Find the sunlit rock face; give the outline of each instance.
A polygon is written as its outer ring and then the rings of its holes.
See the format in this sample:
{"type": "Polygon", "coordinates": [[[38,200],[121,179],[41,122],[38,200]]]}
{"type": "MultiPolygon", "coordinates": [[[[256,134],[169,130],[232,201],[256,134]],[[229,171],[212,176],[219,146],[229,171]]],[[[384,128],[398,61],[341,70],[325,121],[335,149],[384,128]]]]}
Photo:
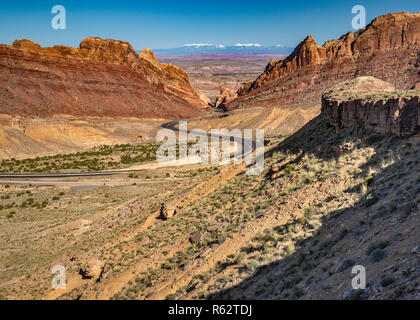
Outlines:
{"type": "Polygon", "coordinates": [[[123,117],[173,119],[189,118],[207,110],[207,104],[191,86],[187,74],[182,70],[170,65],[160,64],[151,50],[144,50],[139,56],[128,42],[115,40],[105,40],[98,38],[87,38],[81,42],[79,48],[60,46],[45,48],[29,40],[16,40],[12,46],[0,44],[0,114],[27,117],[50,117],[63,114],[76,116],[123,117]]]}
{"type": "Polygon", "coordinates": [[[403,12],[388,14],[377,18],[364,28],[354,33],[350,32],[335,40],[328,41],[322,46],[318,45],[313,37],[309,36],[297,46],[295,50],[286,59],[277,61],[270,61],[265,70],[256,80],[246,83],[237,91],[238,97],[220,105],[226,109],[232,109],[261,106],[266,107],[298,104],[319,103],[321,93],[336,84],[360,76],[372,76],[390,82],[399,89],[410,89],[415,87],[420,81],[420,13],[411,13],[403,12]]]}

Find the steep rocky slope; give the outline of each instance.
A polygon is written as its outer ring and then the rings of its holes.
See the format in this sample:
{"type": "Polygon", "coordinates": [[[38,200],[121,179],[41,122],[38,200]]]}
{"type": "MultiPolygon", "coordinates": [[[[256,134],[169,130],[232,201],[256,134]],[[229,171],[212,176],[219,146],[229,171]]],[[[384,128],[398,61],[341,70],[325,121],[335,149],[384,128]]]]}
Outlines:
{"type": "Polygon", "coordinates": [[[361,128],[345,128],[337,132],[322,115],[309,123],[301,130],[274,149],[267,160],[267,175],[252,191],[259,196],[253,198],[254,203],[260,202],[254,227],[254,237],[241,241],[246,229],[240,235],[228,234],[241,244],[221,259],[214,267],[202,272],[176,294],[178,298],[246,299],[420,299],[420,271],[419,242],[420,202],[419,193],[420,179],[419,162],[420,138],[417,134],[405,140],[392,135],[373,134],[361,128]],[[356,290],[352,289],[352,279],[356,276],[352,272],[353,265],[362,265],[366,271],[366,290],[356,290]],[[262,206],[266,201],[271,203],[267,209],[262,206]]]}
{"type": "Polygon", "coordinates": [[[95,38],[87,38],[81,42],[79,48],[60,46],[44,48],[29,40],[16,40],[12,46],[0,44],[0,158],[24,158],[83,150],[99,144],[136,143],[141,141],[140,136],[147,139],[154,138],[159,122],[197,116],[210,110],[204,96],[191,87],[188,76],[184,71],[170,64],[161,64],[151,50],[145,49],[138,55],[128,42],[95,38]]]}
{"type": "Polygon", "coordinates": [[[0,44],[0,114],[25,117],[50,117],[58,115],[105,117],[121,117],[175,119],[186,118],[197,115],[208,106],[191,87],[186,72],[171,65],[160,64],[152,52],[146,49],[139,56],[128,42],[113,40],[103,40],[99,38],[87,38],[80,43],[80,48],[72,48],[64,46],[56,46],[49,48],[42,48],[37,44],[28,40],[16,40],[12,46],[0,44]]]}
{"type": "Polygon", "coordinates": [[[220,92],[215,101],[215,105],[213,105],[217,108],[222,105],[225,105],[231,101],[232,101],[239,96],[238,95],[236,91],[232,89],[222,86],[220,88],[220,92]]]}
{"type": "Polygon", "coordinates": [[[392,133],[401,136],[408,136],[417,133],[420,128],[420,100],[419,102],[420,90],[397,91],[389,84],[373,77],[359,77],[347,82],[342,83],[332,88],[322,96],[322,112],[325,117],[329,119],[336,128],[349,127],[361,124],[367,129],[371,129],[380,133],[392,133]]]}
{"type": "Polygon", "coordinates": [[[312,36],[309,36],[297,46],[293,53],[285,59],[277,61],[271,60],[266,69],[256,80],[244,84],[238,91],[238,97],[232,101],[221,104],[221,108],[228,109],[262,106],[268,107],[289,104],[309,103],[318,101],[320,94],[328,88],[342,81],[365,75],[373,76],[389,82],[398,89],[410,89],[415,87],[420,81],[420,13],[409,13],[404,12],[387,14],[374,19],[369,25],[355,33],[350,32],[335,40],[328,41],[322,46],[318,45],[312,36]]]}

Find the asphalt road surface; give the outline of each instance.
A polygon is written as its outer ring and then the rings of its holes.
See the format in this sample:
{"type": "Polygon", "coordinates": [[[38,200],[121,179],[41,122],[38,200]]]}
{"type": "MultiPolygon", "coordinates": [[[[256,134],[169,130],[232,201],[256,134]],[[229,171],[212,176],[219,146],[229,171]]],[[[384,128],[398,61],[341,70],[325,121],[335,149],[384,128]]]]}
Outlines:
{"type": "MultiPolygon", "coordinates": [[[[33,174],[12,174],[0,173],[0,179],[42,179],[65,178],[84,177],[107,176],[115,175],[125,173],[134,173],[142,170],[119,170],[117,171],[100,171],[96,172],[76,173],[55,173],[33,174]]],[[[234,154],[234,158],[241,159],[255,150],[256,146],[256,141],[254,140],[243,138],[244,144],[249,144],[247,145],[252,147],[243,155],[241,147],[238,152],[234,154]]],[[[203,132],[179,130],[176,126],[179,122],[177,121],[161,124],[161,128],[169,129],[177,132],[188,133],[192,133],[198,135],[204,136],[203,132]]],[[[219,135],[215,135],[224,140],[228,140],[233,141],[233,137],[229,136],[219,135]]],[[[207,138],[211,135],[206,134],[207,138]]]]}

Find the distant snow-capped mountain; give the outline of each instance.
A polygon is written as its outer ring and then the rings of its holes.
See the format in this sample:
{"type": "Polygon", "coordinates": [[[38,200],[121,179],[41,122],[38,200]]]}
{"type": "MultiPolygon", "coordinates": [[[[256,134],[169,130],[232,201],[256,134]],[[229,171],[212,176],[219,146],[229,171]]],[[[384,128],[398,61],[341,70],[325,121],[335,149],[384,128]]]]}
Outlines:
{"type": "Polygon", "coordinates": [[[280,45],[270,46],[263,46],[257,43],[238,43],[234,45],[229,46],[225,46],[220,44],[196,43],[192,43],[190,44],[186,44],[182,47],[163,49],[155,49],[153,50],[156,54],[161,56],[168,55],[192,55],[213,54],[236,53],[273,53],[286,54],[292,52],[292,48],[280,45]]]}

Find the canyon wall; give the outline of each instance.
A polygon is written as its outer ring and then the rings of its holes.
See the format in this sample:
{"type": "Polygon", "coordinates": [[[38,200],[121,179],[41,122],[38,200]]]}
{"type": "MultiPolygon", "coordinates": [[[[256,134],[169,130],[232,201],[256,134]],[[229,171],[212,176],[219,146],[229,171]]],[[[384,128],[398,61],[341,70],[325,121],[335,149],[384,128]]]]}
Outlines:
{"type": "Polygon", "coordinates": [[[0,45],[0,158],[23,158],[80,151],[102,144],[137,143],[154,140],[160,124],[165,121],[189,118],[211,111],[208,105],[191,86],[187,74],[182,70],[170,64],[161,64],[151,50],[145,49],[138,54],[128,42],[95,38],[87,38],[81,42],[79,48],[60,46],[45,48],[29,40],[17,40],[11,45],[0,45]]]}
{"type": "Polygon", "coordinates": [[[367,129],[380,133],[391,133],[403,137],[411,135],[420,132],[420,90],[397,91],[388,83],[372,77],[360,77],[350,81],[344,82],[332,88],[322,96],[322,114],[338,129],[345,127],[349,127],[361,124],[367,129]]]}
{"type": "Polygon", "coordinates": [[[360,76],[372,76],[390,82],[396,87],[402,89],[414,88],[420,81],[420,13],[408,13],[404,12],[388,14],[377,18],[364,28],[355,33],[350,32],[335,40],[328,41],[320,47],[310,35],[297,46],[293,53],[285,59],[277,61],[273,60],[267,65],[266,69],[256,80],[246,83],[237,91],[238,97],[220,105],[224,110],[252,107],[267,107],[318,103],[322,92],[338,83],[360,76]]]}
{"type": "Polygon", "coordinates": [[[207,105],[189,83],[188,75],[182,70],[172,65],[160,64],[151,50],[144,50],[138,55],[128,42],[113,40],[103,40],[99,38],[87,38],[81,42],[79,48],[60,46],[42,48],[37,44],[28,40],[17,40],[11,45],[0,45],[0,114],[24,117],[50,117],[60,115],[99,117],[119,117],[177,119],[195,116],[208,109],[207,105]]]}

